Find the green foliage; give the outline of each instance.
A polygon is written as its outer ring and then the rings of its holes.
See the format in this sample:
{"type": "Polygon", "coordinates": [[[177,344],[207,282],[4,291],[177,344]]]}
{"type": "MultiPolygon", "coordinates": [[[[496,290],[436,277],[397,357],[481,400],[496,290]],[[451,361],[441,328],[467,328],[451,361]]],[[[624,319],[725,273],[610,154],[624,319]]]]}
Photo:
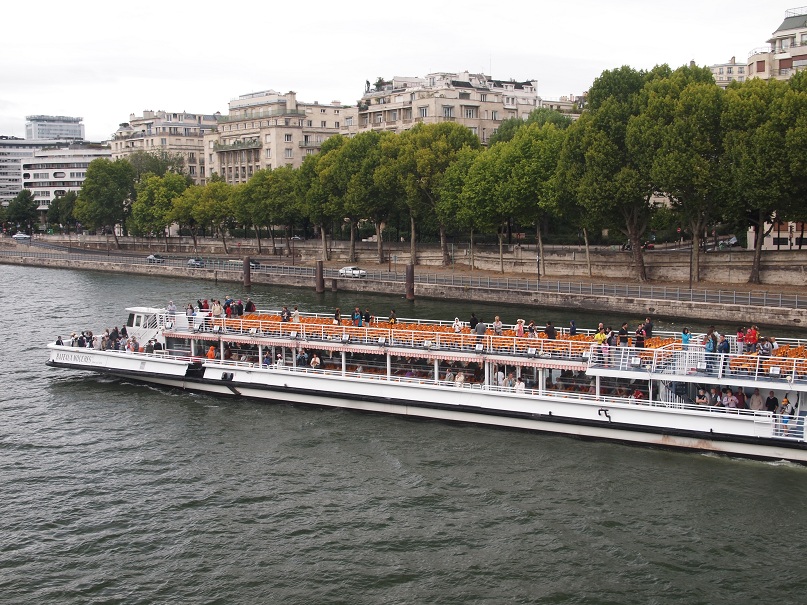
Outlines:
{"type": "Polygon", "coordinates": [[[145,175],[152,174],[161,177],[170,172],[181,174],[185,174],[185,161],[184,156],[180,153],[174,153],[162,150],[152,151],[148,152],[139,150],[129,155],[126,159],[133,167],[136,181],[142,180],[145,175]]]}
{"type": "Polygon", "coordinates": [[[74,208],[75,217],[85,226],[91,229],[96,229],[122,223],[127,216],[130,201],[134,192],[135,170],[128,161],[121,159],[113,161],[100,157],[89,164],[84,182],[74,208]]]}
{"type": "Polygon", "coordinates": [[[545,108],[536,108],[529,115],[525,121],[520,118],[510,118],[502,122],[498,129],[490,138],[488,142],[490,146],[502,142],[506,142],[511,140],[522,126],[534,124],[541,126],[549,123],[553,124],[560,129],[565,129],[572,123],[572,119],[556,110],[545,108]]]}
{"type": "Polygon", "coordinates": [[[133,227],[136,232],[143,235],[162,235],[171,223],[171,218],[173,201],[182,194],[187,187],[187,180],[183,175],[168,172],[161,176],[148,173],[136,186],[137,197],[132,206],[132,213],[133,227]]]}
{"type": "Polygon", "coordinates": [[[30,190],[24,188],[10,201],[6,211],[6,219],[21,230],[30,233],[38,221],[37,207],[38,205],[30,190]]]}
{"type": "Polygon", "coordinates": [[[47,214],[47,221],[51,224],[60,225],[62,229],[69,233],[70,229],[75,227],[74,207],[78,196],[76,192],[72,191],[68,191],[64,196],[58,197],[51,202],[47,214]]]}

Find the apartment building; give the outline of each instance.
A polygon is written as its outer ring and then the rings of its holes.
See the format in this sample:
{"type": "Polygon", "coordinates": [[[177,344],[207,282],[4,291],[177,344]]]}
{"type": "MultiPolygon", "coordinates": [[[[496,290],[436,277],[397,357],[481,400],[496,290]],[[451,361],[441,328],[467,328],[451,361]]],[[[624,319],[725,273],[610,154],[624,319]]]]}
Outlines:
{"type": "Polygon", "coordinates": [[[553,108],[571,110],[574,102],[564,98],[544,104],[536,89],[537,81],[497,80],[483,74],[472,74],[466,71],[457,73],[439,72],[429,74],[424,77],[395,77],[389,81],[378,80],[373,87],[367,81],[364,94],[359,101],[357,114],[346,116],[341,127],[342,134],[349,135],[368,130],[384,130],[400,132],[420,123],[454,122],[467,126],[485,143],[496,131],[503,120],[516,117],[525,119],[536,108],[545,106],[553,108]]]}
{"type": "Polygon", "coordinates": [[[38,150],[67,145],[67,141],[21,139],[16,137],[0,136],[0,205],[5,206],[23,189],[22,168],[23,162],[29,161],[38,150]]]}
{"type": "Polygon", "coordinates": [[[111,144],[112,159],[125,158],[137,151],[179,153],[184,157],[186,169],[190,177],[198,184],[204,184],[206,179],[204,144],[204,136],[216,128],[218,114],[196,114],[184,112],[173,112],[145,110],[142,116],[131,114],[128,122],[122,123],[112,137],[111,144]]]}
{"type": "Polygon", "coordinates": [[[110,148],[97,145],[72,145],[67,148],[36,150],[30,158],[23,161],[21,174],[23,188],[30,190],[41,214],[41,222],[45,222],[44,216],[53,200],[64,195],[69,191],[79,192],[85,179],[87,168],[92,161],[99,158],[111,158],[110,148]]]}
{"type": "Polygon", "coordinates": [[[79,117],[39,115],[26,116],[26,122],[25,126],[26,134],[26,139],[37,140],[83,141],[85,137],[85,130],[82,122],[83,118],[79,117]]]}
{"type": "Polygon", "coordinates": [[[747,66],[747,74],[748,78],[776,79],[787,80],[798,70],[807,66],[807,6],[786,10],[784,22],[774,31],[772,36],[767,42],[769,46],[752,50],[749,54],[747,66]]]}
{"type": "Polygon", "coordinates": [[[239,96],[230,101],[228,116],[218,116],[218,126],[216,130],[205,135],[204,141],[208,171],[208,178],[215,173],[221,176],[229,183],[246,182],[258,170],[283,166],[300,167],[305,156],[318,152],[326,139],[339,133],[346,114],[350,114],[353,108],[345,108],[337,100],[325,105],[297,101],[295,91],[282,94],[271,89],[239,96]]]}
{"type": "Polygon", "coordinates": [[[725,89],[731,82],[736,81],[740,82],[745,81],[747,65],[744,63],[740,64],[736,60],[734,56],[726,63],[712,65],[710,68],[715,81],[720,87],[725,89]]]}

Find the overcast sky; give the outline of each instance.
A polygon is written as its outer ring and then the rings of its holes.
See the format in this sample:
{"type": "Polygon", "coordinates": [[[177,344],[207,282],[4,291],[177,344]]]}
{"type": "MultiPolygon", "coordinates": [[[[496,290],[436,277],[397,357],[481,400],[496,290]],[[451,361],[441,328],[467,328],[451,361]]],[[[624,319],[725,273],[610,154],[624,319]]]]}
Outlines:
{"type": "Polygon", "coordinates": [[[69,3],[41,0],[33,4],[17,1],[3,3],[3,26],[0,36],[0,135],[24,136],[25,115],[38,114],[83,116],[88,140],[107,140],[121,122],[145,109],[226,114],[228,101],[242,94],[271,88],[282,93],[295,90],[299,101],[354,104],[363,93],[365,81],[396,76],[422,76],[433,71],[480,71],[499,79],[538,80],[538,93],[546,99],[584,92],[602,71],[625,65],[647,69],[664,62],[676,67],[693,60],[704,66],[727,61],[733,56],[744,63],[750,50],[764,46],[792,4],[752,1],[683,0],[659,2],[651,0],[574,1],[514,0],[507,2],[468,0],[409,0],[403,3],[312,1],[210,2],[74,0],[69,3]]]}

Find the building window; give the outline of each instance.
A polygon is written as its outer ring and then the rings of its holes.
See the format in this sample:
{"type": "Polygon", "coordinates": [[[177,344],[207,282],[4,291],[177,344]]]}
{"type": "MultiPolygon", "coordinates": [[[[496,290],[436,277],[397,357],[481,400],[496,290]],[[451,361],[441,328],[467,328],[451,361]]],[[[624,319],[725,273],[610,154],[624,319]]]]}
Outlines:
{"type": "Polygon", "coordinates": [[[292,159],[293,157],[293,149],[289,148],[286,148],[285,150],[284,157],[287,159],[292,159]]]}
{"type": "Polygon", "coordinates": [[[321,108],[320,111],[322,113],[326,113],[326,109],[325,108],[321,108]]]}
{"type": "Polygon", "coordinates": [[[322,121],[321,122],[321,128],[325,128],[327,127],[326,125],[326,121],[324,120],[322,121]]]}
{"type": "Polygon", "coordinates": [[[306,126],[309,127],[313,127],[313,120],[307,120],[306,122],[306,126]]]}
{"type": "Polygon", "coordinates": [[[345,122],[347,127],[348,126],[353,126],[354,120],[353,121],[353,116],[347,116],[345,122]]]}
{"type": "Polygon", "coordinates": [[[487,94],[485,93],[481,93],[480,96],[480,101],[482,102],[486,102],[487,100],[487,94]]]}
{"type": "Polygon", "coordinates": [[[268,159],[272,157],[271,150],[271,148],[266,148],[265,153],[265,157],[268,159]]]}
{"type": "Polygon", "coordinates": [[[316,150],[311,148],[309,148],[305,150],[306,155],[312,155],[314,154],[316,150]]]}
{"type": "Polygon", "coordinates": [[[271,135],[269,134],[265,134],[265,142],[268,143],[271,141],[271,135]]]}
{"type": "Polygon", "coordinates": [[[466,107],[464,110],[464,117],[467,119],[473,119],[477,118],[477,109],[472,107],[466,107]]]}
{"type": "Polygon", "coordinates": [[[442,112],[443,117],[448,118],[450,118],[454,117],[454,107],[452,106],[443,106],[442,109],[443,114],[442,112]]]}
{"type": "Polygon", "coordinates": [[[478,136],[478,128],[476,127],[470,127],[471,132],[476,136],[478,136]]]}
{"type": "Polygon", "coordinates": [[[382,113],[379,112],[379,113],[374,114],[374,122],[378,124],[382,123],[383,119],[382,113]]]}
{"type": "Polygon", "coordinates": [[[167,139],[165,138],[161,138],[160,141],[161,146],[166,146],[167,144],[167,139]]]}
{"type": "Polygon", "coordinates": [[[419,117],[424,118],[428,117],[428,106],[423,106],[418,108],[419,110],[419,117]]]}
{"type": "Polygon", "coordinates": [[[340,115],[340,111],[341,110],[338,109],[334,110],[334,114],[338,115],[339,113],[340,115]]]}
{"type": "Polygon", "coordinates": [[[288,133],[284,135],[284,142],[292,142],[292,134],[288,133]]]}
{"type": "Polygon", "coordinates": [[[498,120],[499,120],[499,115],[497,110],[493,110],[492,112],[491,110],[491,119],[495,121],[498,120]]]}
{"type": "Polygon", "coordinates": [[[340,122],[336,121],[334,124],[334,128],[339,128],[340,126],[340,122]]]}
{"type": "Polygon", "coordinates": [[[733,67],[729,66],[728,68],[727,66],[727,74],[733,74],[733,67]]]}

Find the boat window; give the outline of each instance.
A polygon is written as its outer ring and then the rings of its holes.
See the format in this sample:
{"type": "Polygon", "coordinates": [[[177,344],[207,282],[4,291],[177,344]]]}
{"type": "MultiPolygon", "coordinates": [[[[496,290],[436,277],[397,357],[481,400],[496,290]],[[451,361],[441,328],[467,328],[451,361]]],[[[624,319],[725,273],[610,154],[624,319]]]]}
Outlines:
{"type": "Polygon", "coordinates": [[[134,325],[134,321],[135,315],[132,313],[130,313],[126,325],[129,327],[133,327],[134,325]]]}
{"type": "Polygon", "coordinates": [[[135,315],[134,320],[134,327],[140,327],[141,325],[142,316],[140,315],[135,315]]]}

